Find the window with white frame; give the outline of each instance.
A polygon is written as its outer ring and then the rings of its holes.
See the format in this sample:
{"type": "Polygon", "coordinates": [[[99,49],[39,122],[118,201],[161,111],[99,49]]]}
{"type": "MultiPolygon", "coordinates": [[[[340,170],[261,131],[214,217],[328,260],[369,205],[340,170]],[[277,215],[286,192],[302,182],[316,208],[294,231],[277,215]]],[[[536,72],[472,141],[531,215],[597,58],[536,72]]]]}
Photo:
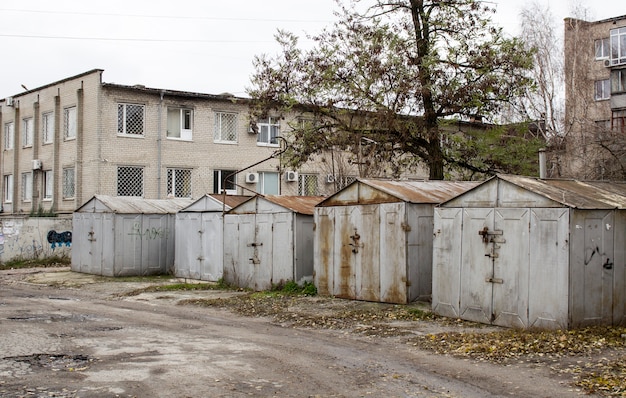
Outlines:
{"type": "Polygon", "coordinates": [[[119,103],[118,106],[118,134],[130,136],[143,136],[144,132],[144,105],[135,104],[119,103]]]}
{"type": "Polygon", "coordinates": [[[75,194],[75,169],[72,167],[68,168],[63,168],[63,199],[69,199],[74,198],[75,194]]]}
{"type": "Polygon", "coordinates": [[[5,175],[3,179],[3,183],[4,187],[3,188],[4,196],[3,198],[5,203],[11,203],[13,200],[13,175],[11,174],[7,174],[9,175],[5,175]]]}
{"type": "Polygon", "coordinates": [[[45,170],[43,173],[43,182],[44,194],[43,199],[46,200],[51,200],[53,195],[53,171],[51,170],[45,170]]]}
{"type": "Polygon", "coordinates": [[[64,130],[64,135],[65,139],[75,139],[77,132],[77,108],[75,107],[64,108],[64,117],[63,122],[64,130]]]}
{"type": "Polygon", "coordinates": [[[279,135],[280,129],[279,119],[275,117],[267,117],[269,118],[260,119],[257,123],[258,132],[257,139],[257,144],[267,146],[278,146],[278,141],[276,137],[280,136],[279,135]]]}
{"type": "Polygon", "coordinates": [[[193,110],[184,108],[168,108],[167,119],[167,137],[185,140],[192,140],[193,110]]]}
{"type": "Polygon", "coordinates": [[[601,39],[595,40],[594,45],[595,43],[595,59],[598,60],[605,59],[609,58],[610,52],[610,40],[607,36],[607,38],[603,38],[601,39]]]}
{"type": "Polygon", "coordinates": [[[22,200],[26,202],[28,202],[32,200],[32,186],[33,176],[32,172],[25,172],[27,173],[22,173],[22,200]]]}
{"type": "Polygon", "coordinates": [[[611,123],[611,127],[613,131],[622,132],[626,132],[626,109],[622,109],[620,110],[614,110],[612,113],[611,123]]]}
{"type": "Polygon", "coordinates": [[[217,112],[215,114],[215,119],[214,142],[220,142],[237,143],[237,113],[217,112]]]}
{"type": "Polygon", "coordinates": [[[269,195],[279,195],[279,173],[275,172],[259,172],[259,184],[258,186],[260,190],[259,193],[269,195]]]}
{"type": "Polygon", "coordinates": [[[235,184],[236,176],[235,174],[236,170],[214,170],[213,177],[213,193],[222,194],[224,189],[226,192],[226,194],[233,195],[237,195],[237,189],[235,184]]]}
{"type": "Polygon", "coordinates": [[[143,186],[144,184],[143,167],[132,167],[120,166],[117,170],[117,196],[134,196],[139,197],[143,196],[143,186]]]}
{"type": "Polygon", "coordinates": [[[610,30],[610,47],[611,45],[610,64],[613,65],[617,65],[626,64],[626,27],[619,28],[610,30]]]}
{"type": "Polygon", "coordinates": [[[626,69],[621,69],[617,70],[611,70],[611,93],[621,93],[626,92],[626,69]]]}
{"type": "Polygon", "coordinates": [[[298,179],[298,194],[306,196],[315,196],[319,195],[318,182],[318,176],[314,174],[299,174],[298,179]]]}
{"type": "Polygon", "coordinates": [[[23,131],[22,135],[23,139],[23,147],[31,147],[33,146],[34,134],[34,118],[31,117],[23,119],[23,131]]]}
{"type": "Polygon", "coordinates": [[[191,184],[192,170],[190,169],[167,169],[167,195],[170,197],[191,198],[192,194],[191,184]]]}
{"type": "Polygon", "coordinates": [[[46,112],[42,114],[41,124],[42,122],[42,140],[43,144],[53,143],[54,137],[54,112],[46,112]]]}
{"type": "Polygon", "coordinates": [[[608,78],[607,80],[603,80],[595,81],[595,84],[594,97],[596,101],[605,100],[610,98],[611,88],[610,81],[608,78]]]}
{"type": "Polygon", "coordinates": [[[13,149],[14,143],[14,124],[13,122],[9,122],[5,124],[4,129],[4,148],[5,150],[9,150],[13,149]]]}

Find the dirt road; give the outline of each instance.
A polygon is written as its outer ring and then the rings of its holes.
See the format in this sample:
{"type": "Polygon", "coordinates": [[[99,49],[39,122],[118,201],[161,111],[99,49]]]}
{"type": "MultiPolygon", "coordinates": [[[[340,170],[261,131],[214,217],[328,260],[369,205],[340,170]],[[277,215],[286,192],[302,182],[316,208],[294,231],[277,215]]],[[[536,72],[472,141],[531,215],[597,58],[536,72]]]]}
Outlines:
{"type": "MultiPolygon", "coordinates": [[[[176,304],[178,300],[192,295],[205,297],[218,294],[234,294],[210,291],[155,294],[121,297],[119,291],[137,289],[137,283],[95,283],[85,276],[67,271],[18,270],[0,272],[0,396],[5,397],[326,397],[479,397],[502,396],[525,397],[566,397],[584,395],[564,379],[546,367],[528,363],[505,366],[433,354],[420,350],[408,343],[407,336],[379,337],[342,331],[295,328],[278,325],[265,318],[240,317],[221,309],[176,304]],[[76,283],[67,283],[68,274],[77,279],[76,283]],[[66,281],[59,284],[61,274],[66,281]]],[[[419,333],[420,325],[413,327],[419,333]]]]}

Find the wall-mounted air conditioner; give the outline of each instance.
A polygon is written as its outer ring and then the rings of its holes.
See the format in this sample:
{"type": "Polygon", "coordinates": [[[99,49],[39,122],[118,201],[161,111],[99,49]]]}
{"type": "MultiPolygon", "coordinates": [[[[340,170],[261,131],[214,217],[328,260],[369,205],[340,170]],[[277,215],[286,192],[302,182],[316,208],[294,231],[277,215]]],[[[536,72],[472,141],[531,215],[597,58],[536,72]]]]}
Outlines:
{"type": "Polygon", "coordinates": [[[259,177],[258,173],[247,173],[245,177],[245,182],[248,183],[257,183],[259,179],[259,177]]]}
{"type": "Polygon", "coordinates": [[[609,59],[605,59],[607,60],[604,60],[604,66],[606,67],[610,67],[611,65],[611,61],[609,59]]]}
{"type": "Polygon", "coordinates": [[[285,180],[288,182],[294,182],[298,180],[298,173],[295,171],[286,171],[285,174],[285,180]]]}
{"type": "Polygon", "coordinates": [[[332,174],[328,174],[326,177],[326,182],[329,183],[334,183],[335,181],[335,176],[332,174]]]}
{"type": "Polygon", "coordinates": [[[258,134],[258,127],[256,122],[250,122],[248,132],[250,134],[258,134]]]}
{"type": "Polygon", "coordinates": [[[39,159],[34,159],[32,162],[32,170],[41,170],[42,168],[42,161],[39,159]]]}
{"type": "Polygon", "coordinates": [[[5,100],[6,107],[7,106],[13,106],[14,104],[14,102],[13,97],[7,97],[5,100]]]}

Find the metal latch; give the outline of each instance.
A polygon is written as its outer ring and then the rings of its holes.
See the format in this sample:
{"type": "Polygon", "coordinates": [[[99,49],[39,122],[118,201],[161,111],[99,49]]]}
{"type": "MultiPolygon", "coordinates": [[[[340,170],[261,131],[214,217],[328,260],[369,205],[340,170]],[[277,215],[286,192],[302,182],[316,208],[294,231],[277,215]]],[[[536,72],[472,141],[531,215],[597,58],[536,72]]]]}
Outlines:
{"type": "Polygon", "coordinates": [[[489,231],[488,227],[486,225],[483,229],[478,231],[478,233],[482,238],[483,243],[487,243],[491,242],[498,243],[505,243],[505,239],[501,238],[495,238],[494,235],[503,235],[503,231],[501,230],[497,230],[489,231]]]}
{"type": "Polygon", "coordinates": [[[494,283],[503,284],[503,279],[499,278],[486,278],[485,281],[489,283],[494,283]]]}

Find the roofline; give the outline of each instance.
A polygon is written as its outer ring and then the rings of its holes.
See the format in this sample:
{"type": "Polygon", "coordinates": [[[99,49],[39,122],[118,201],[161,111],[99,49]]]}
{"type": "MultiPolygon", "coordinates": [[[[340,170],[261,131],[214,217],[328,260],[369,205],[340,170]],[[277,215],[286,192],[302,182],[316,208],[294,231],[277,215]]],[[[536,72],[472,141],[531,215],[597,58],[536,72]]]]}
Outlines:
{"type": "MultiPolygon", "coordinates": [[[[9,97],[17,98],[46,88],[72,80],[88,75],[95,73],[101,73],[105,71],[102,69],[93,69],[86,72],[73,76],[66,78],[32,89],[10,96],[9,97]]],[[[0,101],[4,102],[6,99],[1,99],[0,101]]]]}
{"type": "Polygon", "coordinates": [[[586,21],[586,20],[573,17],[568,17],[564,18],[564,21],[571,20],[583,22],[590,24],[600,24],[610,22],[616,22],[622,20],[626,20],[626,15],[621,15],[623,16],[618,16],[605,19],[596,21],[586,21]]]}
{"type": "Polygon", "coordinates": [[[163,95],[181,97],[186,97],[224,101],[225,100],[236,102],[248,102],[252,99],[243,97],[238,97],[228,93],[222,94],[210,94],[175,90],[154,88],[146,87],[142,85],[124,85],[112,83],[102,83],[102,88],[113,88],[122,90],[139,91],[151,94],[163,95]]]}

